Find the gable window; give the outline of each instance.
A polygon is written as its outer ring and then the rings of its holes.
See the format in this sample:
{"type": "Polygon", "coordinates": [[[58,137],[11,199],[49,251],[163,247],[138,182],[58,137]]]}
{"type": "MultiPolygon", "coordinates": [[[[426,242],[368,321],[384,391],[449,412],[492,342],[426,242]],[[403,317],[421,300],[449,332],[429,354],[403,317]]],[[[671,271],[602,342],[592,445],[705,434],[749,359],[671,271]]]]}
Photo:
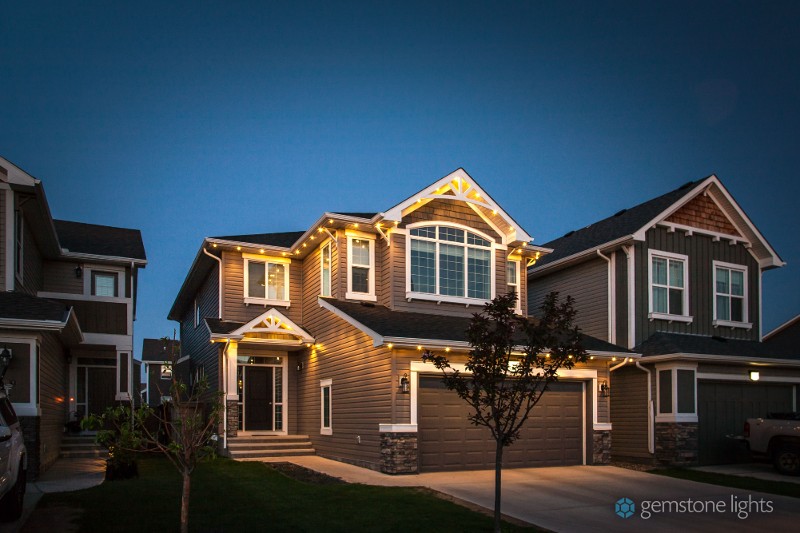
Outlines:
{"type": "Polygon", "coordinates": [[[507,260],[507,293],[513,293],[517,294],[517,297],[515,310],[517,314],[521,314],[521,300],[522,296],[519,289],[520,277],[519,278],[520,266],[520,261],[507,260]]]}
{"type": "Polygon", "coordinates": [[[331,395],[332,391],[332,380],[330,379],[320,380],[321,416],[321,420],[320,433],[324,435],[332,435],[332,399],[331,395]]]}
{"type": "Polygon", "coordinates": [[[331,296],[331,279],[332,257],[331,243],[329,242],[321,247],[321,285],[320,294],[327,297],[331,296]]]}
{"type": "Polygon", "coordinates": [[[745,266],[737,265],[714,261],[714,326],[746,327],[751,328],[752,324],[748,323],[747,300],[747,270],[745,266]]]}
{"type": "Polygon", "coordinates": [[[269,258],[248,254],[243,254],[244,262],[244,301],[248,304],[276,305],[289,306],[289,274],[290,260],[282,258],[269,258]]]}
{"type": "Polygon", "coordinates": [[[469,303],[468,299],[490,300],[494,292],[493,279],[493,258],[492,241],[486,237],[463,228],[439,225],[428,225],[409,228],[410,250],[408,262],[408,297],[418,297],[426,295],[441,296],[443,301],[463,301],[469,303]]]}
{"type": "Polygon", "coordinates": [[[118,297],[118,274],[114,272],[93,271],[91,273],[91,295],[95,296],[110,297],[118,297]]]}
{"type": "Polygon", "coordinates": [[[649,319],[658,319],[675,320],[685,322],[691,322],[692,318],[688,312],[688,256],[666,252],[650,250],[649,255],[650,310],[649,319]]]}
{"type": "Polygon", "coordinates": [[[696,383],[696,366],[668,364],[666,365],[657,365],[657,390],[658,406],[656,422],[697,422],[696,383]]]}
{"type": "Polygon", "coordinates": [[[22,211],[18,210],[15,213],[15,218],[14,220],[15,224],[14,231],[15,236],[14,261],[15,259],[14,267],[16,275],[21,279],[23,275],[23,248],[24,244],[23,233],[23,220],[22,211]]]}
{"type": "Polygon", "coordinates": [[[376,301],[375,290],[375,243],[374,236],[353,231],[348,231],[348,290],[345,298],[376,301]]]}

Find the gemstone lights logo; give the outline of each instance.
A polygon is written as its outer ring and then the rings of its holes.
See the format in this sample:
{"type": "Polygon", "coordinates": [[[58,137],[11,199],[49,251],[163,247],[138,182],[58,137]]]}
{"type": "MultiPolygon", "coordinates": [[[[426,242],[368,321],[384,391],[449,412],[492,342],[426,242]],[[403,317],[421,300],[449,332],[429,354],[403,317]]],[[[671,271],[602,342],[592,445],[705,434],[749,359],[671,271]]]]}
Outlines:
{"type": "Polygon", "coordinates": [[[615,504],[615,512],[619,517],[627,519],[631,517],[635,512],[636,507],[634,502],[628,498],[620,498],[615,504]]]}

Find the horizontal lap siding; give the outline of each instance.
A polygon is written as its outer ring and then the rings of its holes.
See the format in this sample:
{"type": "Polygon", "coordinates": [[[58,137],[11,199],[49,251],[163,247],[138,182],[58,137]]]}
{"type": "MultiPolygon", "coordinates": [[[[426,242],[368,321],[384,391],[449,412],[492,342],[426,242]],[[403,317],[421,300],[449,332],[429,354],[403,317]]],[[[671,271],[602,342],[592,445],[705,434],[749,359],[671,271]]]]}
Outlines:
{"type": "Polygon", "coordinates": [[[561,300],[570,294],[575,300],[575,308],[577,312],[576,321],[583,333],[608,341],[608,267],[606,261],[598,258],[581,264],[571,268],[548,275],[530,279],[528,287],[528,311],[533,316],[541,316],[541,307],[546,295],[553,291],[558,291],[561,300]]]}
{"type": "Polygon", "coordinates": [[[40,428],[41,434],[41,442],[40,459],[43,470],[58,458],[64,426],[67,420],[69,403],[65,397],[68,379],[68,367],[64,348],[57,339],[56,335],[48,333],[42,336],[42,342],[40,348],[39,373],[39,400],[41,412],[40,428]]]}
{"type": "Polygon", "coordinates": [[[612,440],[612,457],[617,458],[646,458],[650,457],[648,450],[648,416],[647,393],[647,375],[644,371],[631,367],[625,367],[613,372],[611,382],[611,419],[613,423],[612,440]]]}
{"type": "Polygon", "coordinates": [[[23,284],[19,287],[19,280],[16,281],[18,290],[34,295],[42,289],[43,277],[43,260],[37,244],[34,238],[26,217],[23,223],[23,284]]]}
{"type": "Polygon", "coordinates": [[[72,263],[49,261],[44,261],[44,279],[43,290],[47,292],[52,292],[74,294],[82,294],[84,286],[83,279],[76,276],[75,270],[77,263],[72,263]]]}
{"type": "Polygon", "coordinates": [[[214,392],[215,384],[220,384],[219,353],[221,344],[211,344],[208,328],[202,319],[208,317],[216,318],[218,313],[218,267],[214,266],[206,277],[197,294],[197,299],[200,310],[201,321],[196,328],[194,322],[194,305],[190,302],[181,320],[180,338],[181,342],[181,356],[191,356],[192,367],[186,369],[187,365],[181,364],[178,370],[181,379],[188,380],[188,376],[197,365],[203,364],[205,373],[210,388],[210,392],[214,392]]]}
{"type": "Polygon", "coordinates": [[[635,247],[637,300],[636,329],[637,344],[657,332],[666,332],[721,336],[745,340],[758,340],[759,332],[759,268],[757,262],[742,244],[731,245],[724,239],[714,243],[711,237],[696,234],[688,238],[682,231],[668,232],[665,227],[648,230],[645,243],[637,243],[635,247]],[[649,249],[670,252],[689,256],[688,271],[689,313],[694,318],[691,324],[648,319],[649,307],[649,249]],[[714,260],[746,266],[748,274],[748,321],[753,324],[752,330],[724,327],[716,328],[712,326],[714,298],[713,264],[714,260]]]}
{"type": "Polygon", "coordinates": [[[615,284],[616,324],[616,344],[623,347],[632,348],[632,346],[628,346],[628,316],[629,307],[628,302],[628,270],[627,255],[622,251],[617,251],[615,255],[616,270],[615,274],[615,284]]]}

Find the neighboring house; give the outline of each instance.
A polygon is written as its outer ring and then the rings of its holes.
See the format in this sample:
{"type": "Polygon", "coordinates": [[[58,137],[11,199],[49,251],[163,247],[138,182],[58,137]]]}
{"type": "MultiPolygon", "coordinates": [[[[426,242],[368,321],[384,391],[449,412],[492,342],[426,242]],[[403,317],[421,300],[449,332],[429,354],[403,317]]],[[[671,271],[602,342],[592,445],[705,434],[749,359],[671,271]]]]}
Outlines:
{"type": "Polygon", "coordinates": [[[544,244],[555,251],[544,257],[528,271],[528,306],[536,310],[546,293],[555,289],[576,298],[579,322],[584,332],[640,353],[641,359],[614,369],[610,384],[613,457],[672,464],[710,464],[735,460],[738,447],[725,435],[740,434],[745,417],[765,415],[768,411],[795,410],[800,371],[797,344],[789,349],[761,342],[761,274],[785,264],[715,175],[711,175],[544,244]]]}
{"type": "Polygon", "coordinates": [[[132,345],[138,270],[147,264],[140,231],[53,219],[41,182],[5,159],[0,159],[0,349],[10,349],[13,358],[5,382],[12,384],[10,396],[21,421],[29,454],[29,474],[35,477],[57,459],[65,423],[102,410],[117,401],[129,401],[136,382],[133,370],[132,345]]]}
{"type": "MultiPolygon", "coordinates": [[[[182,353],[226,396],[224,450],[230,453],[247,437],[307,435],[319,455],[392,473],[492,467],[495,459],[488,430],[468,424],[466,403],[442,388],[437,369],[422,362],[422,349],[447,352],[456,363],[464,361],[469,348],[464,332],[470,317],[495,296],[510,291],[526,294],[525,268],[551,250],[530,245],[531,237],[462,168],[388,209],[372,213],[326,213],[304,231],[205,238],[168,316],[180,322],[182,353]]],[[[589,464],[608,461],[610,424],[608,403],[602,392],[609,378],[609,367],[632,353],[609,343],[587,338],[592,360],[560,373],[562,379],[545,395],[519,440],[506,454],[506,466],[589,464]]],[[[522,297],[517,312],[527,314],[527,300],[522,297]]]]}
{"type": "Polygon", "coordinates": [[[798,315],[763,336],[763,342],[771,347],[780,349],[790,351],[800,358],[800,315],[798,315]]]}
{"type": "Polygon", "coordinates": [[[145,390],[148,405],[153,406],[161,405],[163,396],[169,396],[172,382],[173,364],[173,350],[176,356],[180,353],[180,342],[169,339],[144,339],[141,353],[142,361],[145,367],[145,390]]]}

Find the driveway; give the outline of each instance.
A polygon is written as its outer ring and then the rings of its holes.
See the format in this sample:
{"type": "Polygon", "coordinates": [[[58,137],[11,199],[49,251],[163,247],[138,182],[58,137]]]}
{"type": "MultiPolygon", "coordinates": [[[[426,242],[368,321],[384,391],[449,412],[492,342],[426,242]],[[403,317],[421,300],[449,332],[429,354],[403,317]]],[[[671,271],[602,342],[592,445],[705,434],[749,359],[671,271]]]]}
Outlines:
{"type": "MultiPolygon", "coordinates": [[[[510,469],[503,472],[503,513],[547,529],[560,532],[607,531],[640,531],[646,527],[648,532],[701,531],[751,531],[758,529],[788,530],[800,521],[800,505],[797,499],[676,479],[609,466],[575,466],[546,468],[510,469]],[[635,512],[627,519],[615,514],[615,502],[628,497],[635,505],[635,512]],[[643,518],[641,510],[648,508],[648,502],[666,502],[661,512],[652,512],[648,519],[643,518]],[[746,510],[741,519],[731,508],[746,510]],[[683,513],[679,509],[668,512],[670,506],[683,506],[683,513]]],[[[402,476],[391,476],[317,457],[292,457],[291,462],[353,482],[395,486],[424,486],[489,509],[493,508],[494,494],[494,471],[449,472],[402,476]]],[[[652,511],[657,511],[657,504],[649,504],[652,511]]]]}

